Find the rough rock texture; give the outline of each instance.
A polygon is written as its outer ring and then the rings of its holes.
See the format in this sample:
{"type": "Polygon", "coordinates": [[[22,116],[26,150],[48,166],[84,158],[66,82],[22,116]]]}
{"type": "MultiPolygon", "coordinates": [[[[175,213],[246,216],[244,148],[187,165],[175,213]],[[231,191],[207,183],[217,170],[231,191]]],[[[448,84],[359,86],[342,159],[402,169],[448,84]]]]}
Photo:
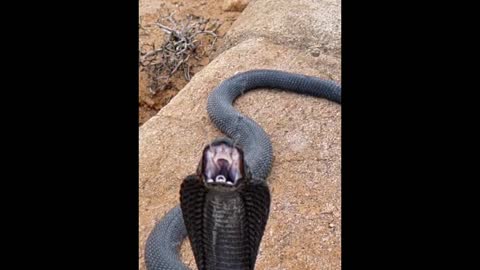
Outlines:
{"type": "MultiPolygon", "coordinates": [[[[209,121],[206,110],[207,94],[222,81],[235,73],[256,68],[276,69],[312,75],[340,82],[340,68],[339,32],[331,29],[339,29],[340,1],[319,1],[301,0],[293,2],[285,0],[257,0],[250,3],[228,34],[228,46],[207,66],[193,77],[191,81],[163,109],[140,128],[140,209],[139,226],[140,248],[139,253],[140,269],[145,269],[143,254],[145,241],[156,221],[179,202],[179,189],[182,179],[195,171],[204,145],[221,134],[209,121]],[[297,17],[305,19],[322,16],[319,12],[325,5],[339,12],[326,14],[331,21],[312,28],[319,32],[313,35],[291,27],[291,21],[285,19],[292,10],[298,11],[297,17]],[[262,31],[257,20],[249,19],[273,13],[278,14],[265,22],[267,26],[262,31]],[[326,49],[313,52],[305,49],[305,42],[326,49]],[[287,5],[291,8],[283,15],[273,10],[287,5]],[[281,44],[281,34],[287,42],[281,44]],[[297,5],[305,7],[297,10],[297,5]]],[[[247,93],[236,101],[235,107],[258,122],[271,137],[275,156],[272,173],[268,180],[272,191],[271,213],[260,248],[256,269],[341,269],[341,171],[341,106],[326,100],[273,90],[260,90],[247,93]]],[[[181,252],[184,260],[192,269],[196,269],[188,241],[184,242],[181,252]]]]}
{"type": "Polygon", "coordinates": [[[341,11],[340,0],[302,0],[298,1],[280,0],[252,0],[232,26],[232,30],[227,33],[223,49],[227,49],[247,39],[254,37],[264,37],[277,44],[305,49],[315,53],[318,52],[339,55],[341,47],[341,11]]]}
{"type": "Polygon", "coordinates": [[[249,2],[249,0],[224,0],[223,5],[223,10],[226,11],[243,11],[248,4],[249,2]]]}

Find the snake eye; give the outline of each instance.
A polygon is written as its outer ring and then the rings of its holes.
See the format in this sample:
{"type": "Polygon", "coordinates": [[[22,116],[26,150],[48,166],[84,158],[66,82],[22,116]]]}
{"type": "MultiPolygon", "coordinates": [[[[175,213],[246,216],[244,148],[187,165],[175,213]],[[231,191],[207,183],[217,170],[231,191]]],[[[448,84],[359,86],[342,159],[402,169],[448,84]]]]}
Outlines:
{"type": "Polygon", "coordinates": [[[203,154],[201,172],[206,184],[215,185],[219,185],[229,187],[235,187],[244,176],[244,168],[243,153],[240,149],[225,141],[222,141],[217,143],[213,143],[205,148],[203,154]]]}

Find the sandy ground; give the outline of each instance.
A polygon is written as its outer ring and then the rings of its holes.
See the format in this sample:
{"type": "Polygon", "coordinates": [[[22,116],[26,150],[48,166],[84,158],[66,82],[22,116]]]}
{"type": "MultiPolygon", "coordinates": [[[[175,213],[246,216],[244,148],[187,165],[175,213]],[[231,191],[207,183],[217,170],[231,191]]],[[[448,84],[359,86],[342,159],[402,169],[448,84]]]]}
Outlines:
{"type": "MultiPolygon", "coordinates": [[[[173,11],[174,15],[177,20],[185,19],[189,14],[220,21],[221,25],[218,30],[218,38],[213,50],[198,61],[192,58],[190,62],[193,66],[192,73],[195,74],[211,61],[216,49],[223,44],[223,37],[232,24],[241,12],[229,11],[227,12],[222,10],[222,5],[223,1],[208,0],[200,1],[157,0],[156,0],[140,0],[140,15],[139,22],[141,26],[149,25],[157,20],[160,16],[164,16],[173,11]]],[[[139,124],[140,126],[153,116],[163,107],[188,83],[183,76],[181,72],[177,72],[171,79],[170,82],[165,89],[154,94],[147,89],[147,76],[142,70],[139,74],[139,124]]],[[[139,44],[151,43],[162,44],[164,33],[161,31],[150,31],[148,32],[140,30],[140,37],[139,44]]]]}

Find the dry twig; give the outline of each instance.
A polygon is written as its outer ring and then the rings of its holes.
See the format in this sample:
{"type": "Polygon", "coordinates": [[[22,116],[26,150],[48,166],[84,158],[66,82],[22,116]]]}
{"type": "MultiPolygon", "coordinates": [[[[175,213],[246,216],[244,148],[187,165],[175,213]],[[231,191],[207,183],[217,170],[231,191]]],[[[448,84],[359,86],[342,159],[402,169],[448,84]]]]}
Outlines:
{"type": "Polygon", "coordinates": [[[188,81],[191,79],[189,59],[194,59],[199,60],[200,56],[204,56],[206,52],[212,50],[217,38],[216,31],[220,26],[219,21],[210,22],[210,20],[198,16],[190,15],[182,22],[177,22],[172,13],[169,16],[161,18],[151,25],[157,27],[166,34],[163,43],[160,48],[156,49],[154,45],[147,45],[154,48],[148,51],[144,51],[140,53],[140,64],[145,71],[146,69],[149,79],[149,90],[153,93],[165,88],[173,74],[179,70],[183,71],[184,78],[188,81]],[[202,40],[206,40],[207,48],[203,48],[202,40]]]}

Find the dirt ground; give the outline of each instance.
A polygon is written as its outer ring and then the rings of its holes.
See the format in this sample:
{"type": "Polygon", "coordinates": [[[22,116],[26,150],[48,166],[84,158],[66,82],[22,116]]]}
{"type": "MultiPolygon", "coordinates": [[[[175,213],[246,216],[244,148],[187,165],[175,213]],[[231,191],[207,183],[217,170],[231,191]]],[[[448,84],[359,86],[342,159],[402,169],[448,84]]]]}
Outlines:
{"type": "MultiPolygon", "coordinates": [[[[176,20],[183,20],[190,14],[212,20],[218,20],[221,25],[217,30],[218,39],[212,49],[205,55],[200,57],[200,60],[190,59],[188,63],[192,66],[191,71],[192,75],[199,71],[212,60],[216,50],[222,45],[223,37],[233,23],[241,13],[236,11],[223,11],[222,6],[223,1],[214,0],[192,1],[166,0],[140,0],[140,9],[146,11],[140,13],[145,15],[139,17],[140,31],[140,36],[139,45],[141,50],[143,45],[154,43],[158,48],[163,41],[165,33],[161,31],[144,31],[143,28],[153,23],[162,16],[166,16],[173,12],[176,20]]],[[[153,93],[148,88],[148,78],[145,71],[139,71],[139,126],[143,125],[146,121],[152,117],[174,97],[188,82],[184,77],[182,72],[176,72],[169,81],[165,89],[153,93]]]]}

